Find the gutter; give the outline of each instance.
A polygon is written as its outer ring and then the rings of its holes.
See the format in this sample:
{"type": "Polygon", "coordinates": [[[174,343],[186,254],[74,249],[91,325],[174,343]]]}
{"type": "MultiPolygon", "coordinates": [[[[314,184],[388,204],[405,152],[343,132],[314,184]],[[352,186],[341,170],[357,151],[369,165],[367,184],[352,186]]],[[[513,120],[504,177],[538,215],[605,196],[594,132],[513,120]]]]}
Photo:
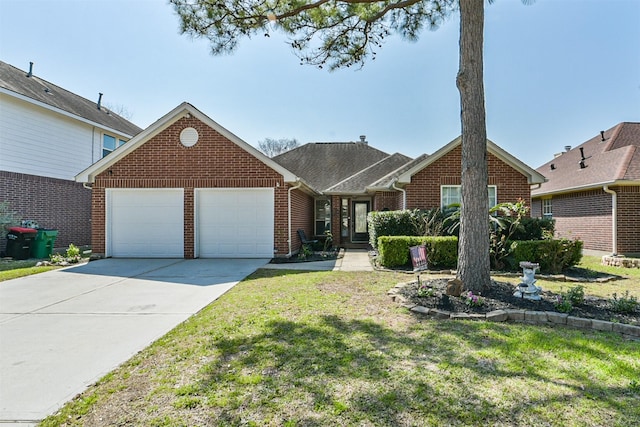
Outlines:
{"type": "Polygon", "coordinates": [[[303,185],[299,178],[296,180],[297,184],[296,185],[288,189],[288,252],[287,256],[288,258],[292,256],[292,226],[291,219],[292,213],[291,198],[291,194],[292,190],[298,189],[303,185]]]}
{"type": "Polygon", "coordinates": [[[401,192],[402,194],[402,210],[405,210],[406,208],[406,190],[405,190],[402,188],[396,186],[396,184],[397,180],[393,182],[392,187],[392,188],[401,192]]]}
{"type": "Polygon", "coordinates": [[[608,185],[604,185],[602,190],[607,193],[612,195],[612,256],[617,256],[617,193],[609,188],[608,185]]]}

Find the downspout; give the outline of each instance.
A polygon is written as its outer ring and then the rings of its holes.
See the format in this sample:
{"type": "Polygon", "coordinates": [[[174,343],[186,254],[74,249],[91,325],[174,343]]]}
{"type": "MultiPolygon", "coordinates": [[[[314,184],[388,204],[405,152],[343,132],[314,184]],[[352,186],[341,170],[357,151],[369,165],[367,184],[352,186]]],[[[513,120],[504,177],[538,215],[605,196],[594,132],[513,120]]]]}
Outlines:
{"type": "Polygon", "coordinates": [[[406,208],[406,190],[405,190],[402,188],[397,187],[396,184],[397,181],[394,181],[392,185],[392,188],[401,192],[402,194],[402,210],[405,210],[406,208]]]}
{"type": "Polygon", "coordinates": [[[617,256],[617,193],[614,191],[608,188],[608,185],[604,185],[603,190],[607,193],[612,195],[612,252],[612,256],[617,256]]]}
{"type": "Polygon", "coordinates": [[[88,183],[84,182],[82,184],[85,189],[92,190],[92,186],[88,183]]]}
{"type": "Polygon", "coordinates": [[[292,223],[291,218],[292,214],[291,195],[291,191],[299,188],[303,185],[298,178],[297,185],[293,186],[288,189],[288,252],[287,257],[292,257],[292,223]]]}

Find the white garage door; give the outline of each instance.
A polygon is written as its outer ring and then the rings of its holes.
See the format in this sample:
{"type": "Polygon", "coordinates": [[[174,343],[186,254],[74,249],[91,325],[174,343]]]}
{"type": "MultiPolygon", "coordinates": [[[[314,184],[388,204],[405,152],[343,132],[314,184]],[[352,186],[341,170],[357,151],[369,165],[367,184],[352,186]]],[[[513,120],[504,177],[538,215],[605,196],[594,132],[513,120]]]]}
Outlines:
{"type": "Polygon", "coordinates": [[[183,189],[109,189],[107,193],[107,255],[115,257],[163,258],[184,258],[184,228],[183,189]]]}
{"type": "Polygon", "coordinates": [[[224,258],[233,257],[256,258],[269,258],[273,257],[274,241],[274,192],[272,188],[231,188],[227,189],[196,189],[196,256],[207,258],[224,258]]]}

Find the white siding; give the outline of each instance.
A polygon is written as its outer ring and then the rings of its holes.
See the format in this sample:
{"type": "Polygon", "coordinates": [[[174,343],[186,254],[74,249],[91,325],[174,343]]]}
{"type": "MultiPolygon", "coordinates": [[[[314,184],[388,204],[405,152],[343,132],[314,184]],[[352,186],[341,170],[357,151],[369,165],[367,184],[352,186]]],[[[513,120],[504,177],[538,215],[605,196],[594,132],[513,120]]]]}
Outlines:
{"type": "Polygon", "coordinates": [[[73,180],[75,175],[101,158],[101,130],[62,115],[0,93],[0,170],[69,180],[73,180]]]}

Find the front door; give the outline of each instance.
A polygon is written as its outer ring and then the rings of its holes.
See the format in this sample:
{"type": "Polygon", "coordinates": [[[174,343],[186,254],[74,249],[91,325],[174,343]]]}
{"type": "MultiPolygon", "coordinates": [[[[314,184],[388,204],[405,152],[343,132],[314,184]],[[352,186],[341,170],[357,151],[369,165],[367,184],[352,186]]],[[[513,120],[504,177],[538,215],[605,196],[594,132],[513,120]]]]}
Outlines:
{"type": "Polygon", "coordinates": [[[352,242],[368,242],[369,239],[367,218],[370,208],[370,201],[354,201],[352,207],[352,219],[353,217],[352,226],[352,242]]]}

